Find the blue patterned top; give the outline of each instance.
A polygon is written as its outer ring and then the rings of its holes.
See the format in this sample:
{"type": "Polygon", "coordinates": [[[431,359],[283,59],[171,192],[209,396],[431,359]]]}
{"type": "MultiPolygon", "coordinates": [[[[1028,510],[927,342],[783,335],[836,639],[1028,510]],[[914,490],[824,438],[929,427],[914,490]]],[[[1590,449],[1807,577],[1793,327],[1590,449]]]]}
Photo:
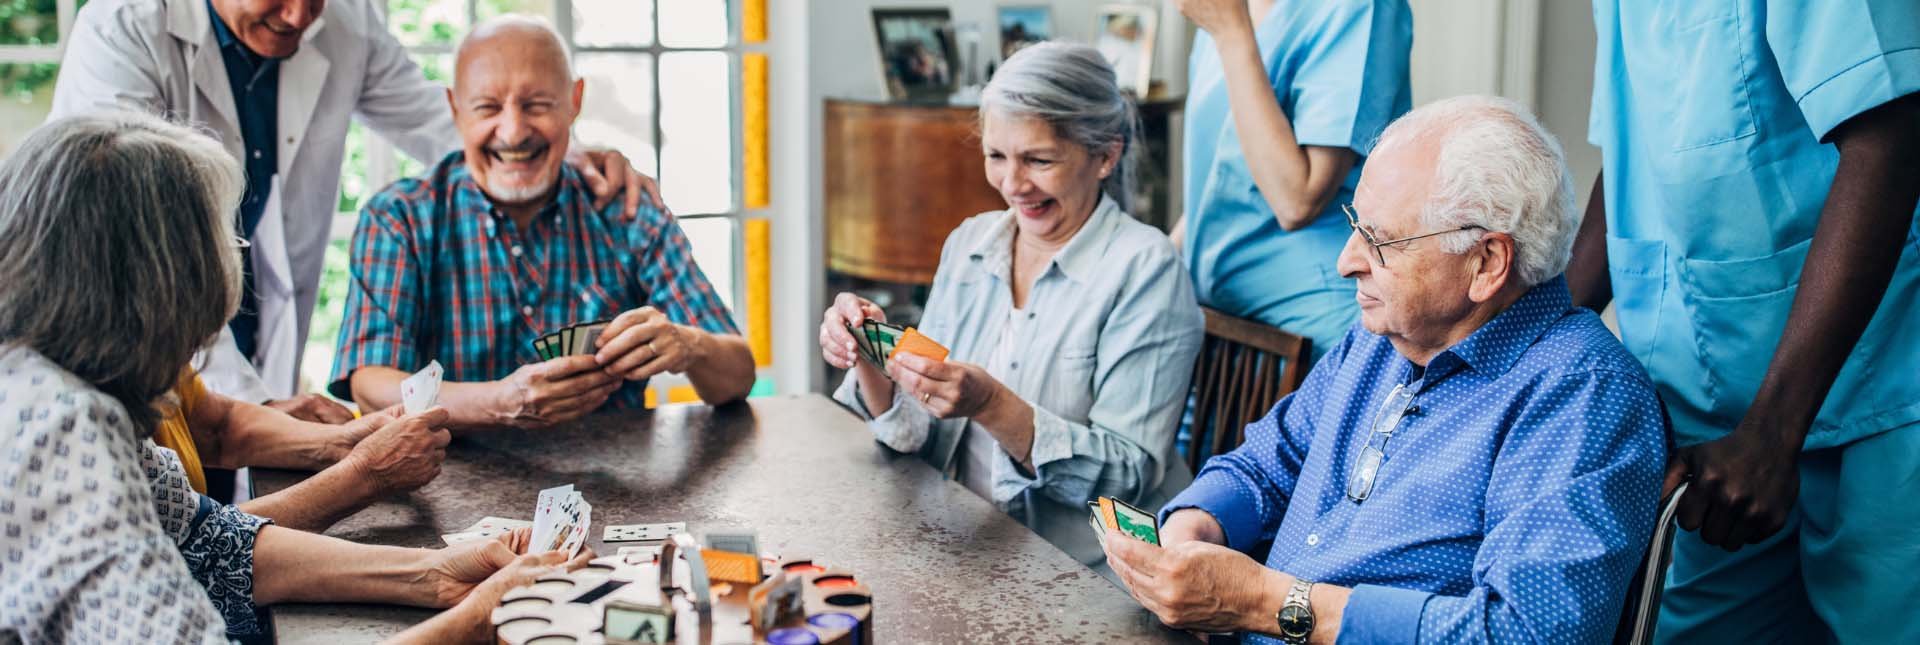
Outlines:
{"type": "MultiPolygon", "coordinates": [[[[1655,519],[1665,457],[1662,416],[1648,376],[1590,310],[1573,308],[1563,277],[1536,286],[1507,310],[1420,369],[1396,351],[1387,339],[1356,326],[1312,371],[1305,385],[1248,428],[1243,446],[1209,460],[1195,482],[1161,512],[1197,507],[1217,517],[1232,548],[1255,555],[1271,539],[1266,565],[1302,579],[1353,587],[1341,627],[1341,642],[1606,642],[1618,621],[1624,591],[1647,546],[1655,519]],[[1354,463],[1369,442],[1386,453],[1364,502],[1348,498],[1354,463]],[[1397,385],[1413,393],[1411,408],[1395,422],[1389,409],[1379,430],[1392,433],[1383,443],[1370,426],[1397,385]]],[[[1253,634],[1247,642],[1279,642],[1253,634]]]]}

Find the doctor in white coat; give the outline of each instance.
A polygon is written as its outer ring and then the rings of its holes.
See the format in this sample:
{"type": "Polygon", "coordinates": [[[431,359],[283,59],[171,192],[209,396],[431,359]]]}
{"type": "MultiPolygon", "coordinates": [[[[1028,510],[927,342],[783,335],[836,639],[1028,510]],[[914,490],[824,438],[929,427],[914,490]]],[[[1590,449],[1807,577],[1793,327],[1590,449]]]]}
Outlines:
{"type": "MultiPolygon", "coordinates": [[[[347,410],[318,395],[296,393],[300,356],[307,335],[333,219],[348,126],[354,117],[415,159],[430,163],[461,146],[446,107],[445,87],[427,80],[366,0],[93,0],[78,13],[59,72],[50,119],[105,107],[135,107],[208,128],[243,164],[247,157],[240,110],[223,59],[221,39],[236,40],[255,55],[278,64],[277,114],[273,118],[274,178],[252,238],[253,285],[260,319],[251,361],[239,349],[230,329],[195,364],[212,390],[243,400],[261,401],[311,420],[336,423],[352,418],[347,410]],[[223,18],[223,32],[211,21],[223,18]]],[[[600,150],[570,159],[594,185],[601,203],[626,190],[627,211],[634,211],[644,193],[662,209],[653,180],[637,173],[620,153],[600,150]]]]}

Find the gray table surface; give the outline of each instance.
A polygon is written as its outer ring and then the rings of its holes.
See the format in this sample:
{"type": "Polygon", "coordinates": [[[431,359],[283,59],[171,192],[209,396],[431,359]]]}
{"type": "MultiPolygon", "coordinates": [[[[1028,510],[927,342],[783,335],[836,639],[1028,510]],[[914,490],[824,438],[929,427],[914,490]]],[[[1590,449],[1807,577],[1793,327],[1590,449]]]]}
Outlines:
{"type": "MultiPolygon", "coordinates": [[[[714,528],[748,528],[758,533],[761,549],[852,569],[874,591],[875,640],[882,643],[1079,642],[1193,642],[1192,638],[1164,627],[1125,593],[1004,513],[911,455],[894,454],[878,445],[860,420],[822,396],[765,397],[730,406],[670,405],[654,411],[595,415],[557,429],[534,432],[502,432],[456,438],[439,478],[412,494],[376,504],[333,527],[327,534],[366,543],[439,548],[440,537],[490,515],[531,520],[538,490],[571,482],[593,508],[592,548],[605,555],[615,551],[600,540],[602,526],[686,520],[696,536],[714,528]]],[[[285,605],[272,609],[275,636],[280,643],[355,643],[379,640],[432,615],[427,610],[373,605],[285,605]]],[[[260,495],[297,483],[304,473],[257,469],[253,484],[260,495]]]]}

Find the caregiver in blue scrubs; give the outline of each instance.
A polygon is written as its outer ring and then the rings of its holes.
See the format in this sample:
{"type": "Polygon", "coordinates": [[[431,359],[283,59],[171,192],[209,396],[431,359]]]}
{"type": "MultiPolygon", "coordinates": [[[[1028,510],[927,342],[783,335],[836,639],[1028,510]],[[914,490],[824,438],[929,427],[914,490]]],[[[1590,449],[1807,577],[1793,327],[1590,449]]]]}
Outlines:
{"type": "Polygon", "coordinates": [[[1178,9],[1200,29],[1192,48],[1185,118],[1185,216],[1173,234],[1184,250],[1202,304],[1309,338],[1315,358],[1335,344],[1357,316],[1353,281],[1341,278],[1333,265],[1351,232],[1339,209],[1352,201],[1364,157],[1382,128],[1410,108],[1408,65],[1413,23],[1404,0],[1177,0],[1178,9]]]}
{"type": "Polygon", "coordinates": [[[1578,303],[1595,308],[1614,302],[1623,341],[1649,369],[1670,411],[1679,448],[1668,481],[1694,480],[1678,514],[1681,527],[1656,636],[1670,643],[1830,642],[1920,643],[1920,501],[1920,269],[1920,93],[1920,3],[1913,0],[1596,0],[1597,54],[1590,137],[1604,152],[1603,193],[1593,196],[1568,274],[1578,303]]]}

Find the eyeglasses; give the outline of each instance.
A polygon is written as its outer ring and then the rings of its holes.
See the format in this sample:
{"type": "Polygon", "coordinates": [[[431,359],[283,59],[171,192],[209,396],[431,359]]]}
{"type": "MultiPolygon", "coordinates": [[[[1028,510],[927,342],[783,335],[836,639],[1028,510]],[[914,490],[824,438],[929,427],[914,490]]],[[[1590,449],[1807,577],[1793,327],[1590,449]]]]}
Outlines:
{"type": "Polygon", "coordinates": [[[1386,266],[1385,256],[1380,247],[1404,243],[1428,237],[1485,228],[1477,225],[1471,225],[1445,231],[1424,234],[1384,241],[1376,241],[1372,234],[1360,225],[1356,212],[1351,204],[1342,204],[1342,209],[1350,226],[1371,248],[1372,252],[1380,266],[1386,266]]]}
{"type": "Polygon", "coordinates": [[[1376,411],[1367,440],[1356,458],[1348,476],[1346,496],[1355,503],[1365,502],[1372,491],[1379,471],[1385,459],[1385,448],[1405,416],[1419,413],[1414,399],[1421,388],[1418,382],[1412,388],[1404,384],[1396,385],[1376,411]]]}

